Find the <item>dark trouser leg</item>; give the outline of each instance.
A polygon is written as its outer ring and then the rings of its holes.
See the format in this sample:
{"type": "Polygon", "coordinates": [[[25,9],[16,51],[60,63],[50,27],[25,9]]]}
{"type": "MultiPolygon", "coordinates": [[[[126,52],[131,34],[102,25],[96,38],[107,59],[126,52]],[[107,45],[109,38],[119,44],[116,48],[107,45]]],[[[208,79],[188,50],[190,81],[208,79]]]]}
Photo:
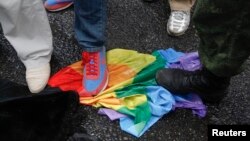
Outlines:
{"type": "Polygon", "coordinates": [[[105,38],[106,20],[107,19],[106,12],[106,0],[74,0],[75,18],[75,32],[78,42],[83,49],[88,52],[94,52],[102,50],[104,46],[105,42],[105,38]]]}
{"type": "Polygon", "coordinates": [[[250,54],[250,43],[249,45],[250,37],[250,9],[249,11],[250,4],[250,0],[198,0],[197,6],[193,17],[197,31],[201,40],[200,43],[199,52],[203,65],[210,71],[214,74],[221,77],[229,77],[239,73],[242,69],[243,64],[250,54]]]}

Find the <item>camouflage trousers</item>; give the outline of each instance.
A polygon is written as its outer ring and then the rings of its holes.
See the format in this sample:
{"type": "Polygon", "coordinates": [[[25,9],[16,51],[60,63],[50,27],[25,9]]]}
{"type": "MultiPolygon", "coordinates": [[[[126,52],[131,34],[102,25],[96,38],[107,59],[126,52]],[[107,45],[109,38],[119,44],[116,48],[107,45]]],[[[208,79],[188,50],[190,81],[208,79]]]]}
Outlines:
{"type": "Polygon", "coordinates": [[[203,66],[216,75],[223,77],[229,77],[235,75],[239,73],[243,70],[245,63],[250,54],[250,1],[248,0],[197,0],[197,3],[193,18],[198,34],[200,38],[199,53],[203,66]]]}

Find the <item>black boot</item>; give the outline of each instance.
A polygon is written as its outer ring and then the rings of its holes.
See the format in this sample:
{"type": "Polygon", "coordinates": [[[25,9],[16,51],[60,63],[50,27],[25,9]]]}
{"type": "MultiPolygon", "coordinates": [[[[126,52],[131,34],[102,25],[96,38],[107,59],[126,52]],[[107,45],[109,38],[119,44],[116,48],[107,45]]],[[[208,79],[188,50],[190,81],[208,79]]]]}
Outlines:
{"type": "Polygon", "coordinates": [[[220,77],[216,76],[207,70],[205,69],[200,70],[196,71],[188,71],[177,69],[163,69],[158,71],[156,75],[156,79],[157,83],[165,88],[171,92],[175,93],[176,94],[186,94],[191,92],[196,93],[200,95],[202,99],[208,102],[218,102],[223,98],[225,97],[227,93],[227,89],[230,83],[230,78],[228,78],[220,77]]]}

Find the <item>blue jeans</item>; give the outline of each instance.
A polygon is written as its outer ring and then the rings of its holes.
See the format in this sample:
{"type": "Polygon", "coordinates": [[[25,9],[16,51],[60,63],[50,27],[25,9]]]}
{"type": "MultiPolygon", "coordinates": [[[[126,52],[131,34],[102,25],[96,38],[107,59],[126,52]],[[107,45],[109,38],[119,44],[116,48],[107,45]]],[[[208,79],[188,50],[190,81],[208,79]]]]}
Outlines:
{"type": "Polygon", "coordinates": [[[107,5],[106,0],[74,0],[75,20],[75,34],[79,44],[82,47],[84,51],[91,52],[96,52],[101,50],[104,46],[106,40],[105,37],[105,33],[107,17],[107,5]]]}

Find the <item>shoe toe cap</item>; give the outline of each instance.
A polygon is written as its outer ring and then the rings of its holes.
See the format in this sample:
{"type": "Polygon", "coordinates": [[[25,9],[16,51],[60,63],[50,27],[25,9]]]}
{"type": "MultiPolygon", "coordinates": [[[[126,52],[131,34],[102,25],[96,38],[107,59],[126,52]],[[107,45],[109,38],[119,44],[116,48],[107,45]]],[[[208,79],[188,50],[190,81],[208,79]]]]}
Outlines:
{"type": "Polygon", "coordinates": [[[38,93],[42,91],[45,87],[47,83],[48,79],[44,80],[38,79],[33,78],[35,79],[30,79],[27,81],[28,87],[29,85],[29,90],[33,93],[38,93]]]}
{"type": "Polygon", "coordinates": [[[167,83],[168,79],[165,77],[169,75],[169,73],[167,69],[160,69],[162,70],[158,70],[156,74],[156,80],[157,84],[163,86],[167,83]]]}
{"type": "Polygon", "coordinates": [[[38,93],[44,89],[47,84],[48,80],[49,80],[50,72],[50,66],[51,65],[47,64],[43,66],[38,68],[31,69],[27,69],[26,72],[26,80],[29,88],[32,93],[38,93]]]}

